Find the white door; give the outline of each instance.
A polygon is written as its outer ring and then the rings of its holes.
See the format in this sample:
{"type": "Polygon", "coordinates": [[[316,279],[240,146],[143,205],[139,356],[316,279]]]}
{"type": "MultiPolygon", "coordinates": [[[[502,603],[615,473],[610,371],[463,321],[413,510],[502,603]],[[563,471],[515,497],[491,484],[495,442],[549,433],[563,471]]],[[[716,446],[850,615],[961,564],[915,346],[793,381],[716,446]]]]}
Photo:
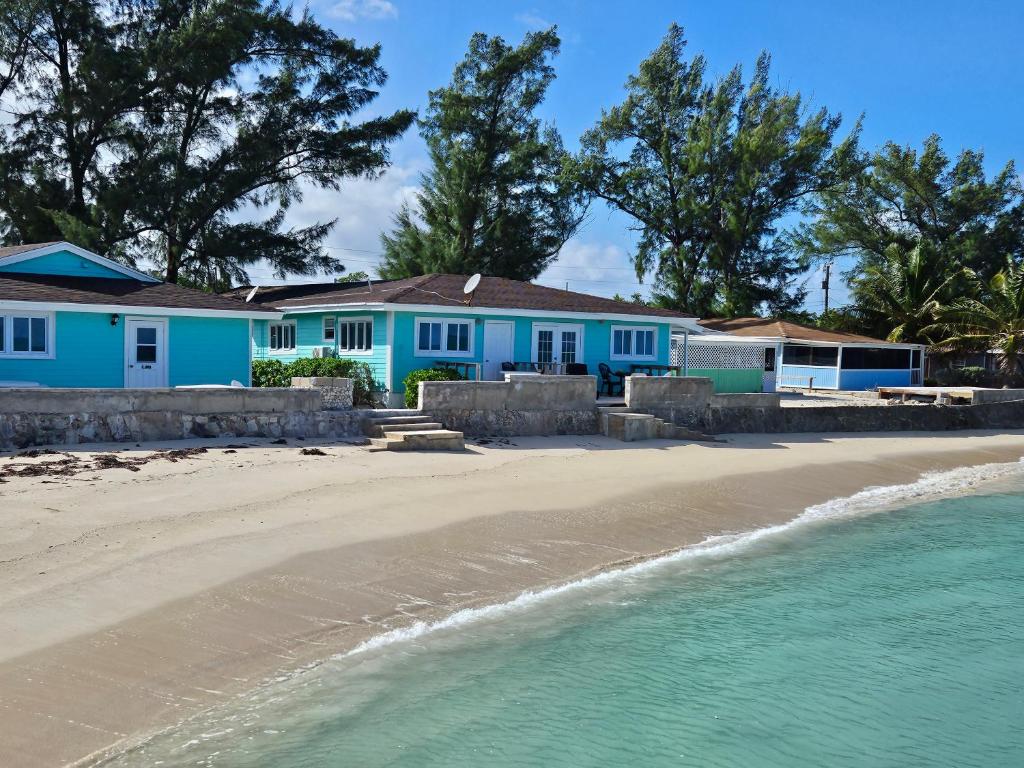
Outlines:
{"type": "Polygon", "coordinates": [[[130,388],[168,387],[168,370],[166,349],[167,323],[166,319],[129,319],[125,320],[126,366],[125,386],[130,388]]]}
{"type": "Polygon", "coordinates": [[[539,363],[543,373],[565,373],[565,366],[570,363],[583,362],[583,326],[570,324],[533,324],[533,361],[539,363]]]}
{"type": "Polygon", "coordinates": [[[483,380],[500,381],[504,378],[501,366],[503,362],[513,362],[513,321],[493,321],[487,320],[485,324],[484,333],[483,380]]]}

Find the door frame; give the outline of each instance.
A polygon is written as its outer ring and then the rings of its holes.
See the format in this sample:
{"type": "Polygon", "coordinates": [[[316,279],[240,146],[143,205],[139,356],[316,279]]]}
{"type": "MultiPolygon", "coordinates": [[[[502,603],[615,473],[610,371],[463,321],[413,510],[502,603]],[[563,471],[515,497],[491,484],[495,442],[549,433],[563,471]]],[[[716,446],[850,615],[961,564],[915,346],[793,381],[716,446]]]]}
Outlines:
{"type": "MultiPolygon", "coordinates": [[[[553,361],[558,365],[563,365],[561,358],[561,331],[575,331],[577,335],[577,348],[576,363],[585,362],[584,345],[585,324],[581,323],[547,322],[533,322],[531,332],[531,345],[530,352],[531,362],[537,362],[535,353],[538,349],[538,338],[540,330],[552,330],[558,333],[557,345],[553,347],[552,353],[553,361]]],[[[553,338],[553,345],[556,343],[553,338]]]]}
{"type": "Polygon", "coordinates": [[[134,341],[130,333],[130,327],[133,322],[143,323],[162,326],[162,336],[163,356],[158,355],[158,364],[160,368],[161,383],[154,388],[169,387],[169,327],[168,318],[164,317],[127,316],[123,318],[124,354],[123,364],[124,368],[124,388],[131,388],[129,383],[130,371],[129,367],[134,341]]]}
{"type": "MultiPolygon", "coordinates": [[[[498,366],[499,374],[501,373],[500,362],[514,362],[515,352],[515,322],[512,320],[484,320],[484,333],[481,357],[481,364],[484,368],[487,364],[487,353],[488,327],[494,325],[506,325],[510,327],[509,340],[509,345],[511,357],[508,361],[499,361],[498,366]]],[[[482,380],[488,380],[481,376],[482,380]]],[[[503,379],[496,379],[500,381],[503,379]]]]}

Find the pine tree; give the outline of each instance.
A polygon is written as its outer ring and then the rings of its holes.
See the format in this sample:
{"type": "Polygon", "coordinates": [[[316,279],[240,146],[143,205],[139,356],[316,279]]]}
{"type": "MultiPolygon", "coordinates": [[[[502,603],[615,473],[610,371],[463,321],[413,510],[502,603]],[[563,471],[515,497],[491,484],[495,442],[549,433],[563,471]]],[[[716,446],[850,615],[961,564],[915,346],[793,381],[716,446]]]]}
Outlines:
{"type": "Polygon", "coordinates": [[[429,148],[431,168],[423,177],[415,211],[407,206],[398,212],[392,232],[382,236],[385,255],[380,272],[383,277],[395,278],[432,272],[466,274],[477,273],[528,280],[540,274],[580,225],[584,209],[579,195],[561,181],[562,166],[566,153],[555,127],[543,125],[535,115],[555,74],[548,60],[558,52],[559,40],[554,29],[528,34],[520,46],[512,47],[499,37],[475,34],[470,41],[468,54],[455,70],[451,84],[430,93],[429,107],[419,126],[429,148]]]}

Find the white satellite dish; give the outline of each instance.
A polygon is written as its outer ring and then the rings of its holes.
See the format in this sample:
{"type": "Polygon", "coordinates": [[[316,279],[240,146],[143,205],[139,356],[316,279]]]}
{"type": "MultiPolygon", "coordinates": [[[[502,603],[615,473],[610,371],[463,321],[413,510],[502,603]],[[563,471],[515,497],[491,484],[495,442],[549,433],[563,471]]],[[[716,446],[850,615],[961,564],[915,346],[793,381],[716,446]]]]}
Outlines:
{"type": "Polygon", "coordinates": [[[470,294],[475,291],[479,284],[481,279],[481,274],[478,273],[471,276],[467,281],[464,287],[464,294],[470,294]]]}
{"type": "Polygon", "coordinates": [[[259,290],[259,286],[254,286],[247,295],[245,299],[246,303],[250,302],[255,296],[259,290]]]}

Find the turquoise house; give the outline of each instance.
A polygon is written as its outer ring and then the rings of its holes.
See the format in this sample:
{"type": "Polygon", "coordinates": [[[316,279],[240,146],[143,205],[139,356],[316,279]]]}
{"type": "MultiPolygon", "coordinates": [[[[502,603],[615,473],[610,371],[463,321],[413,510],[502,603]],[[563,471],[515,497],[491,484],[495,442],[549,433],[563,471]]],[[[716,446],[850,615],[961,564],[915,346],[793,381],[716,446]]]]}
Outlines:
{"type": "Polygon", "coordinates": [[[670,340],[673,330],[697,329],[695,318],[680,313],[502,278],[486,277],[468,294],[466,276],[432,274],[403,280],[293,285],[240,289],[233,294],[283,313],[280,318],[254,323],[253,354],[256,359],[279,359],[285,362],[315,356],[335,356],[365,361],[393,405],[401,402],[404,391],[403,379],[413,370],[440,366],[455,367],[472,379],[501,380],[507,370],[598,374],[601,362],[614,371],[630,372],[647,367],[651,373],[669,365],[670,340]]]}
{"type": "Polygon", "coordinates": [[[66,242],[0,248],[0,386],[94,387],[160,387],[250,384],[252,325],[282,316],[269,308],[168,283],[66,242]]]}

